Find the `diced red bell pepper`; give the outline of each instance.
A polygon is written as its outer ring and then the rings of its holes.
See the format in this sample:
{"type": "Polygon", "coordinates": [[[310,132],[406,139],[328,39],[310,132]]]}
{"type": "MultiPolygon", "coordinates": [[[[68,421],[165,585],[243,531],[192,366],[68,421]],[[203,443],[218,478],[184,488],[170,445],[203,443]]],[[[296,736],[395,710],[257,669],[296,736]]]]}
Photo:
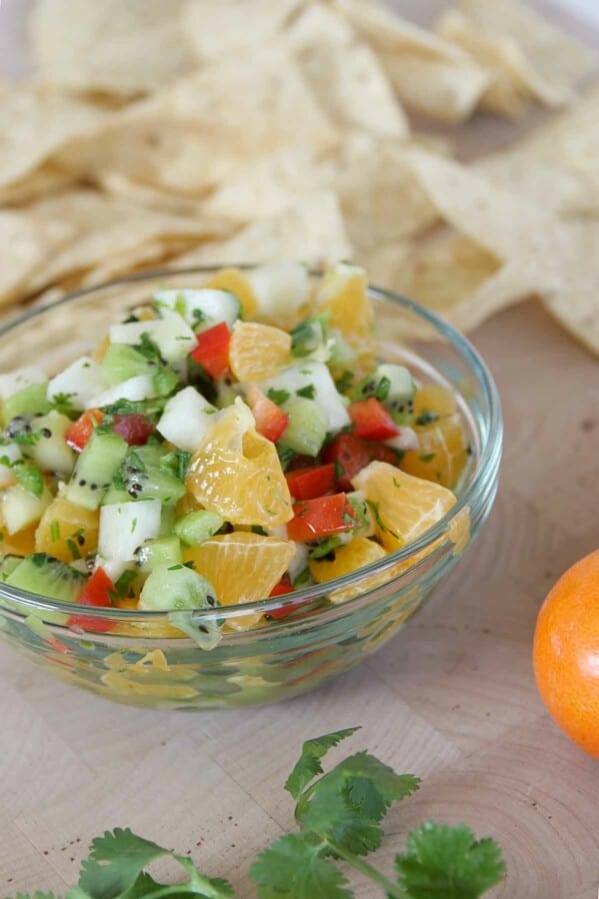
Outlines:
{"type": "Polygon", "coordinates": [[[76,451],[81,452],[90,439],[95,428],[101,421],[104,416],[102,412],[98,409],[92,409],[83,413],[67,430],[65,434],[65,440],[68,445],[76,451]]]}
{"type": "Polygon", "coordinates": [[[197,346],[191,353],[191,357],[202,366],[211,377],[216,378],[223,376],[229,369],[229,349],[231,333],[227,324],[223,322],[197,334],[197,346]]]}
{"type": "Polygon", "coordinates": [[[373,441],[381,441],[397,435],[400,431],[388,411],[381,402],[374,397],[354,402],[349,405],[348,412],[354,424],[354,436],[373,441]]]}
{"type": "Polygon", "coordinates": [[[154,432],[154,427],[143,414],[133,413],[131,414],[115,416],[115,422],[112,428],[113,431],[123,437],[129,446],[138,446],[146,444],[150,436],[154,432]]]}
{"type": "MultiPolygon", "coordinates": [[[[98,567],[91,576],[77,600],[77,605],[112,608],[111,594],[115,589],[113,582],[102,568],[98,567]]],[[[111,622],[102,618],[89,617],[84,615],[77,614],[69,616],[67,623],[70,627],[74,626],[90,632],[103,632],[111,630],[115,625],[111,622]]]]}
{"type": "Polygon", "coordinates": [[[303,542],[317,540],[353,529],[357,526],[358,522],[355,511],[344,493],[330,495],[294,503],[294,517],[287,525],[287,531],[289,539],[303,542]]]}
{"type": "MultiPolygon", "coordinates": [[[[275,586],[269,595],[270,598],[295,592],[288,575],[284,575],[280,582],[275,586]]],[[[296,609],[292,606],[271,610],[265,614],[268,618],[277,620],[285,617],[292,613],[296,609]]]]}
{"type": "Polygon", "coordinates": [[[323,457],[326,461],[334,464],[336,479],[336,489],[352,491],[352,478],[373,460],[383,461],[394,465],[397,461],[397,454],[389,447],[381,443],[370,443],[360,439],[349,433],[344,433],[339,435],[329,444],[325,448],[323,457]]]}
{"type": "Polygon", "coordinates": [[[335,467],[332,462],[321,466],[293,470],[286,473],[286,479],[291,494],[295,499],[302,500],[312,499],[333,492],[335,485],[335,467]]]}
{"type": "Polygon", "coordinates": [[[252,385],[248,390],[246,397],[255,420],[257,430],[260,434],[273,442],[279,441],[289,423],[289,416],[277,405],[256,387],[252,385]]]}

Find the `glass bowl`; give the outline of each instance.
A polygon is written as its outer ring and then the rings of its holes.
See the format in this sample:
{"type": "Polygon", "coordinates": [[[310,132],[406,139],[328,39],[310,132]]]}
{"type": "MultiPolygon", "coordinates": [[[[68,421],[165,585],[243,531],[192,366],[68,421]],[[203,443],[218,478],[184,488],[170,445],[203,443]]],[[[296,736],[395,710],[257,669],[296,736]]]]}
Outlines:
{"type": "MultiPolygon", "coordinates": [[[[0,633],[3,638],[52,674],[115,701],[148,707],[192,710],[260,704],[292,697],[352,668],[391,639],[422,604],[471,543],[487,517],[496,493],[502,441],[501,411],[497,389],[482,359],[464,337],[418,304],[385,290],[371,288],[380,355],[385,361],[406,363],[418,379],[448,385],[455,392],[472,449],[468,465],[456,490],[458,501],[449,513],[415,543],[345,577],[252,604],[193,612],[178,612],[177,628],[167,613],[86,608],[86,629],[68,627],[65,622],[72,606],[4,585],[0,585],[0,633]],[[214,617],[226,621],[221,642],[210,652],[199,648],[192,635],[214,617]],[[275,613],[284,607],[285,617],[263,618],[260,626],[245,630],[233,629],[250,612],[275,613]]],[[[145,273],[71,295],[45,307],[32,310],[0,330],[0,372],[34,361],[51,373],[93,347],[115,318],[150,295],[159,286],[198,287],[215,269],[191,268],[145,273]]]]}

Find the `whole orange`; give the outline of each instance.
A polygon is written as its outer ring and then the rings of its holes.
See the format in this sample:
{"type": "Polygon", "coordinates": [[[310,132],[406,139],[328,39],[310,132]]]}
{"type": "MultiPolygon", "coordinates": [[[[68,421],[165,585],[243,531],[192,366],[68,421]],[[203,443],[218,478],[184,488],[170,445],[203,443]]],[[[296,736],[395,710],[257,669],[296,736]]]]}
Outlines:
{"type": "Polygon", "coordinates": [[[599,549],[582,559],[563,574],[545,599],[538,616],[534,638],[533,659],[535,676],[540,693],[551,715],[567,735],[590,755],[599,758],[599,549]]]}

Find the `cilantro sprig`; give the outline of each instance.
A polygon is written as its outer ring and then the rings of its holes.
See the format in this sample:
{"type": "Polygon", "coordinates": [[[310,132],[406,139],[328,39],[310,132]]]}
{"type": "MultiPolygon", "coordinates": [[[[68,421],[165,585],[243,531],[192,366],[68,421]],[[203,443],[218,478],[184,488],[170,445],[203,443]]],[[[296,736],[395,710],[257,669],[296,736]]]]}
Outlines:
{"type": "MultiPolygon", "coordinates": [[[[468,826],[424,823],[407,835],[406,849],[395,856],[393,873],[386,875],[363,858],[381,845],[384,836],[382,822],[391,805],[417,790],[421,781],[411,774],[399,774],[367,751],[357,751],[324,773],[322,762],[327,753],[360,729],[353,727],[308,740],[284,787],[294,800],[298,831],[281,836],[259,855],[250,872],[262,899],[357,899],[348,882],[348,868],[357,869],[389,899],[476,899],[501,880],[506,870],[498,845],[491,839],[477,840],[468,826]]],[[[83,862],[78,884],[64,899],[157,899],[178,895],[180,899],[235,899],[235,892],[227,880],[204,876],[189,857],[177,854],[133,833],[130,829],[117,828],[92,841],[89,858],[83,862]],[[145,870],[152,862],[167,855],[181,866],[187,879],[174,885],[160,884],[145,870]]],[[[59,899],[51,894],[37,893],[30,897],[20,894],[18,899],[59,899]]]]}

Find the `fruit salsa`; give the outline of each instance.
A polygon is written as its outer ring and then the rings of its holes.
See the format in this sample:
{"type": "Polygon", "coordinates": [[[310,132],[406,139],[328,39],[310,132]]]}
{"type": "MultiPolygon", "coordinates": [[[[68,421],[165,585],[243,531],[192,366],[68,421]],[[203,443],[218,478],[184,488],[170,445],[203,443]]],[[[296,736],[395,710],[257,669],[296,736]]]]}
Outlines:
{"type": "MultiPolygon", "coordinates": [[[[247,270],[221,269],[197,289],[161,289],[111,329],[94,350],[51,377],[33,365],[0,376],[2,435],[0,439],[0,577],[7,585],[73,604],[73,614],[60,620],[73,628],[102,630],[104,619],[84,614],[89,606],[173,612],[252,602],[346,575],[417,539],[449,511],[470,451],[453,392],[438,384],[417,384],[405,366],[377,362],[366,271],[342,261],[314,285],[302,263],[282,261],[247,270]]],[[[220,640],[218,620],[192,635],[206,649],[220,640]]],[[[246,629],[265,622],[259,610],[226,626],[246,629]]],[[[340,589],[329,596],[334,603],[349,597],[340,589]]],[[[269,618],[289,613],[285,604],[269,618]]]]}

